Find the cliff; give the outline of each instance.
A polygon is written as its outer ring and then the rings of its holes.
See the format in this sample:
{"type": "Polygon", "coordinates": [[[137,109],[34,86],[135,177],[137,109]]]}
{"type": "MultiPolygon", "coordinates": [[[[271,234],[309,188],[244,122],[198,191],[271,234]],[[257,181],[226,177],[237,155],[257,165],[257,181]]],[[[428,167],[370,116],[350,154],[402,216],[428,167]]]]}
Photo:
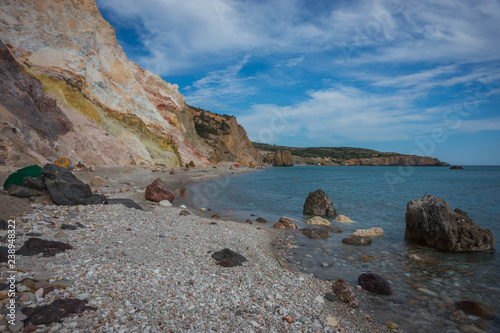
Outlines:
{"type": "Polygon", "coordinates": [[[271,145],[259,143],[253,143],[256,148],[259,149],[263,157],[264,162],[269,163],[273,163],[274,156],[279,151],[286,150],[291,152],[293,159],[293,164],[298,165],[328,165],[332,166],[336,165],[351,166],[448,166],[448,163],[442,162],[435,158],[423,156],[406,155],[390,152],[381,152],[374,150],[361,148],[343,147],[318,147],[302,148],[283,146],[271,145]]]}
{"type": "Polygon", "coordinates": [[[220,115],[198,108],[193,108],[195,115],[193,119],[196,132],[200,138],[197,145],[211,163],[216,163],[224,161],[236,161],[241,164],[248,165],[255,165],[262,164],[262,157],[260,153],[252,144],[248,138],[245,130],[237,122],[235,117],[227,115],[220,115]]]}
{"type": "MultiPolygon", "coordinates": [[[[162,163],[171,166],[181,165],[192,160],[198,165],[206,165],[210,162],[197,147],[201,140],[196,131],[193,118],[196,112],[186,104],[176,85],[169,84],[158,76],[141,68],[129,60],[117,42],[113,28],[101,17],[94,0],[63,1],[51,0],[5,0],[0,3],[0,38],[3,42],[3,53],[9,52],[9,68],[0,72],[3,91],[0,107],[3,121],[0,125],[0,142],[3,155],[0,160],[8,164],[26,164],[27,160],[42,163],[64,156],[90,164],[115,165],[162,163]],[[12,128],[16,128],[16,142],[12,144],[12,128]],[[15,102],[15,95],[24,97],[15,102]],[[25,102],[28,110],[22,110],[25,102]]],[[[229,123],[231,130],[239,138],[249,140],[234,120],[229,123]]],[[[238,156],[244,153],[244,147],[234,144],[225,146],[233,155],[238,156]],[[236,152],[230,151],[234,147],[241,149],[236,152]]],[[[250,153],[259,157],[252,145],[250,153]]],[[[216,146],[210,153],[219,154],[216,146]]],[[[220,153],[221,158],[231,155],[220,153]]]]}

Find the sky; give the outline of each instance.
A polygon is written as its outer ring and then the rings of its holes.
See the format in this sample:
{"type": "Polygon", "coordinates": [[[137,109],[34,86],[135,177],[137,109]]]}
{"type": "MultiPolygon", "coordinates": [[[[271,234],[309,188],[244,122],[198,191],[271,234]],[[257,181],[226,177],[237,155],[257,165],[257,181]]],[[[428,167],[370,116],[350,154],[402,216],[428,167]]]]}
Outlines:
{"type": "Polygon", "coordinates": [[[431,156],[452,164],[475,165],[500,165],[500,0],[457,1],[453,0],[386,0],[376,1],[291,0],[96,0],[103,17],[115,28],[117,39],[130,60],[160,76],[166,81],[178,85],[188,104],[214,112],[236,116],[252,141],[280,145],[302,147],[358,147],[398,153],[431,156]]]}

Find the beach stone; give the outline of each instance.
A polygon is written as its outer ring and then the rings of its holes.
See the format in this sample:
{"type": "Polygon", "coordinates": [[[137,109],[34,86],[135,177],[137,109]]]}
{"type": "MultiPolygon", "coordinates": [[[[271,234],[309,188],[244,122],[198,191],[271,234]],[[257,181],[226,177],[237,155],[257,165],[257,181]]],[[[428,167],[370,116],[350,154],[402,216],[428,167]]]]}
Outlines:
{"type": "Polygon", "coordinates": [[[24,333],[28,333],[35,332],[39,327],[35,325],[31,325],[24,327],[24,328],[22,332],[24,333]]]}
{"type": "Polygon", "coordinates": [[[384,295],[391,295],[392,291],[389,282],[381,276],[377,274],[371,273],[361,274],[358,278],[358,284],[363,288],[368,291],[384,295]]]}
{"type": "Polygon", "coordinates": [[[86,305],[87,301],[76,299],[58,299],[48,305],[45,305],[32,308],[27,307],[22,309],[22,312],[28,317],[26,321],[34,325],[49,324],[61,321],[71,313],[78,314],[76,313],[81,313],[87,310],[96,310],[98,309],[86,305]]]}
{"type": "Polygon", "coordinates": [[[60,228],[62,230],[76,230],[77,228],[77,226],[68,224],[62,224],[60,228]]]}
{"type": "Polygon", "coordinates": [[[351,236],[356,237],[379,237],[383,236],[384,232],[382,228],[372,228],[368,229],[358,229],[354,232],[351,235],[351,236]]]}
{"type": "Polygon", "coordinates": [[[16,253],[25,256],[29,256],[36,255],[42,252],[46,256],[53,256],[57,253],[64,252],[67,250],[73,249],[73,247],[69,244],[57,241],[51,241],[45,240],[38,238],[31,238],[26,241],[23,245],[16,253]]]}
{"type": "Polygon", "coordinates": [[[321,304],[324,304],[324,298],[322,296],[318,295],[317,297],[316,295],[315,301],[321,304]]]}
{"type": "Polygon", "coordinates": [[[166,200],[163,200],[158,203],[161,205],[167,207],[172,207],[172,205],[170,201],[166,200]]]}
{"type": "Polygon", "coordinates": [[[339,215],[336,217],[336,221],[340,223],[352,223],[353,221],[351,219],[344,215],[339,215]]]}
{"type": "Polygon", "coordinates": [[[359,306],[359,302],[350,284],[346,281],[342,279],[338,279],[332,286],[333,292],[337,299],[342,302],[347,304],[352,307],[357,307],[359,306]]]}
{"type": "Polygon", "coordinates": [[[411,200],[407,205],[407,209],[405,217],[406,223],[405,238],[421,243],[439,250],[450,251],[483,251],[492,249],[495,245],[493,233],[489,229],[484,229],[475,224],[472,220],[452,210],[446,201],[440,198],[427,195],[417,200],[411,200]]]}
{"type": "Polygon", "coordinates": [[[468,315],[471,315],[479,317],[490,317],[491,315],[492,314],[482,308],[478,303],[471,301],[465,300],[467,301],[459,301],[455,303],[455,306],[464,312],[468,315]]]}
{"type": "Polygon", "coordinates": [[[19,301],[23,302],[27,302],[30,301],[30,296],[26,293],[27,294],[23,294],[19,299],[19,301]]]}
{"type": "Polygon", "coordinates": [[[284,216],[280,218],[279,221],[279,222],[283,223],[292,222],[299,222],[299,220],[287,217],[284,217],[284,216]]]}
{"type": "Polygon", "coordinates": [[[350,245],[367,245],[371,244],[372,241],[371,238],[365,237],[350,237],[342,239],[342,243],[350,245]]]}
{"type": "Polygon", "coordinates": [[[275,223],[275,225],[274,223],[273,228],[280,229],[286,229],[285,225],[279,222],[275,223]]]}
{"type": "Polygon", "coordinates": [[[175,195],[168,187],[166,183],[159,178],[157,178],[154,182],[147,186],[145,192],[145,198],[150,201],[156,202],[160,202],[163,200],[167,200],[170,202],[174,201],[175,195]]]}
{"type": "Polygon", "coordinates": [[[105,195],[93,194],[90,186],[84,183],[80,180],[69,170],[54,164],[47,164],[41,169],[47,189],[53,202],[57,205],[67,205],[71,206],[76,205],[81,205],[102,204],[107,202],[105,195]]]}
{"type": "Polygon", "coordinates": [[[474,326],[470,325],[463,324],[465,325],[459,325],[459,330],[464,333],[484,333],[486,332],[474,326]]]}
{"type": "Polygon", "coordinates": [[[40,192],[24,186],[14,185],[16,184],[10,184],[7,191],[9,195],[14,196],[20,198],[26,198],[34,196],[40,196],[44,194],[40,192]]]}
{"type": "Polygon", "coordinates": [[[469,318],[467,316],[463,311],[459,310],[460,311],[453,311],[455,312],[451,313],[450,318],[451,320],[456,321],[461,323],[465,323],[469,322],[469,318]]]}
{"type": "Polygon", "coordinates": [[[211,217],[211,218],[216,219],[220,219],[221,217],[219,215],[215,214],[214,213],[211,217]]]}
{"type": "Polygon", "coordinates": [[[327,323],[330,327],[334,327],[338,326],[338,320],[333,317],[330,316],[326,318],[327,323]]]}
{"type": "Polygon", "coordinates": [[[285,220],[281,220],[280,218],[280,222],[275,223],[273,226],[274,228],[281,229],[299,229],[299,227],[293,223],[285,220]]]}
{"type": "Polygon", "coordinates": [[[14,325],[8,325],[10,332],[18,332],[24,327],[24,323],[23,322],[19,320],[15,320],[14,325]]]}
{"type": "Polygon", "coordinates": [[[335,298],[334,294],[330,293],[326,293],[324,297],[325,300],[332,302],[336,302],[336,298],[335,298]]]}
{"type": "Polygon", "coordinates": [[[385,324],[388,327],[392,329],[396,330],[398,329],[398,325],[390,321],[386,321],[385,324]]]}
{"type": "Polygon", "coordinates": [[[23,186],[30,188],[35,190],[42,191],[46,189],[46,185],[43,179],[43,177],[35,177],[27,176],[23,178],[23,186]]]}
{"type": "Polygon", "coordinates": [[[182,210],[179,214],[180,216],[184,216],[191,215],[191,213],[187,210],[182,210]]]}
{"type": "Polygon", "coordinates": [[[8,230],[8,222],[2,219],[0,219],[0,230],[8,230]]]}
{"type": "Polygon", "coordinates": [[[253,220],[252,222],[250,219],[248,219],[244,221],[246,222],[244,223],[253,224],[253,220]]]}
{"type": "Polygon", "coordinates": [[[313,192],[310,192],[304,204],[303,211],[303,215],[324,216],[336,216],[336,211],[331,201],[324,191],[319,189],[313,192]]]}
{"type": "Polygon", "coordinates": [[[260,223],[264,223],[268,222],[267,220],[261,217],[258,217],[255,221],[260,223]]]}
{"type": "Polygon", "coordinates": [[[113,199],[107,199],[107,204],[120,204],[128,208],[132,208],[143,211],[144,209],[132,199],[120,198],[117,198],[113,199]]]}
{"type": "Polygon", "coordinates": [[[94,186],[95,186],[99,187],[103,185],[104,181],[105,180],[101,177],[99,176],[94,176],[91,181],[91,185],[94,186]]]}
{"type": "Polygon", "coordinates": [[[327,230],[320,229],[304,228],[306,229],[302,229],[302,233],[309,238],[316,239],[325,239],[331,237],[327,230]]]}
{"type": "Polygon", "coordinates": [[[56,289],[65,289],[68,287],[73,285],[74,284],[73,281],[69,280],[59,280],[51,283],[48,287],[53,287],[56,289]]]}
{"type": "Polygon", "coordinates": [[[324,226],[328,226],[332,224],[331,223],[330,221],[319,216],[314,216],[314,217],[306,221],[307,224],[324,226]]]}
{"type": "Polygon", "coordinates": [[[54,238],[58,239],[62,238],[66,238],[69,237],[67,234],[62,231],[58,231],[54,236],[54,238]]]}
{"type": "Polygon", "coordinates": [[[216,260],[218,265],[225,267],[241,266],[243,262],[247,261],[247,260],[244,256],[233,251],[227,248],[226,248],[218,252],[214,252],[211,257],[216,260]]]}

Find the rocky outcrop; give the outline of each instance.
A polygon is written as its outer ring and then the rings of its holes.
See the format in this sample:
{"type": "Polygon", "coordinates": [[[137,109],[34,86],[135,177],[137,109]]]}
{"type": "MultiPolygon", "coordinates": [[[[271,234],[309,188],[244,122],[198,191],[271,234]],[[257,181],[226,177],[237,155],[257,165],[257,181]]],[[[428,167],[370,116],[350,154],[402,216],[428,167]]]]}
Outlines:
{"type": "Polygon", "coordinates": [[[141,68],[129,60],[116,40],[114,29],[101,17],[94,0],[65,1],[15,0],[4,0],[0,6],[0,38],[3,42],[0,46],[0,113],[2,121],[0,125],[0,161],[6,164],[23,165],[28,162],[42,164],[62,156],[81,161],[88,165],[116,165],[160,163],[170,166],[179,166],[193,160],[198,166],[205,166],[209,163],[203,152],[219,155],[219,150],[226,150],[244,162],[243,155],[255,155],[250,161],[258,161],[260,156],[251,145],[243,129],[237,126],[235,118],[230,125],[233,133],[230,140],[223,138],[224,146],[207,147],[198,136],[193,119],[197,112],[186,104],[176,85],[169,84],[155,74],[141,68]]]}
{"type": "Polygon", "coordinates": [[[287,150],[282,151],[278,149],[275,154],[273,158],[273,162],[272,164],[273,166],[282,167],[293,166],[293,158],[291,152],[287,150]]]}
{"type": "Polygon", "coordinates": [[[440,198],[427,195],[417,200],[412,200],[407,204],[405,238],[416,241],[437,249],[447,251],[482,251],[494,248],[495,244],[493,233],[489,229],[484,229],[475,224],[471,219],[452,210],[446,201],[440,198]]]}
{"type": "Polygon", "coordinates": [[[350,159],[342,162],[340,165],[347,166],[448,166],[448,163],[442,162],[435,158],[423,156],[409,155],[400,155],[396,156],[392,156],[380,157],[361,159],[350,159]]]}
{"type": "Polygon", "coordinates": [[[199,137],[196,141],[196,145],[205,155],[211,163],[215,163],[229,161],[235,161],[243,165],[253,166],[262,164],[262,157],[260,153],[252,144],[248,138],[245,130],[237,122],[235,117],[227,115],[221,115],[197,108],[192,108],[194,115],[193,121],[196,132],[199,137]]]}
{"type": "Polygon", "coordinates": [[[310,192],[304,204],[303,211],[303,215],[322,216],[336,216],[336,211],[332,204],[331,200],[329,198],[325,193],[325,192],[320,189],[313,192],[310,192]]]}

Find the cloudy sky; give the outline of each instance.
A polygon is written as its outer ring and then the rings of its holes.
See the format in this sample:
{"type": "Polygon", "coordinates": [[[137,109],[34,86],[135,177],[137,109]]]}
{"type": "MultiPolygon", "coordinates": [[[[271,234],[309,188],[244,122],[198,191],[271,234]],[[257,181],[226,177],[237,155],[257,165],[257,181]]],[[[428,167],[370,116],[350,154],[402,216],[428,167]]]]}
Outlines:
{"type": "Polygon", "coordinates": [[[495,0],[475,1],[391,0],[371,1],[298,0],[96,0],[104,18],[113,25],[119,42],[130,59],[164,78],[168,82],[178,84],[188,104],[219,113],[235,115],[253,141],[302,147],[317,146],[350,146],[403,153],[433,156],[453,164],[500,164],[500,2],[495,0]]]}

